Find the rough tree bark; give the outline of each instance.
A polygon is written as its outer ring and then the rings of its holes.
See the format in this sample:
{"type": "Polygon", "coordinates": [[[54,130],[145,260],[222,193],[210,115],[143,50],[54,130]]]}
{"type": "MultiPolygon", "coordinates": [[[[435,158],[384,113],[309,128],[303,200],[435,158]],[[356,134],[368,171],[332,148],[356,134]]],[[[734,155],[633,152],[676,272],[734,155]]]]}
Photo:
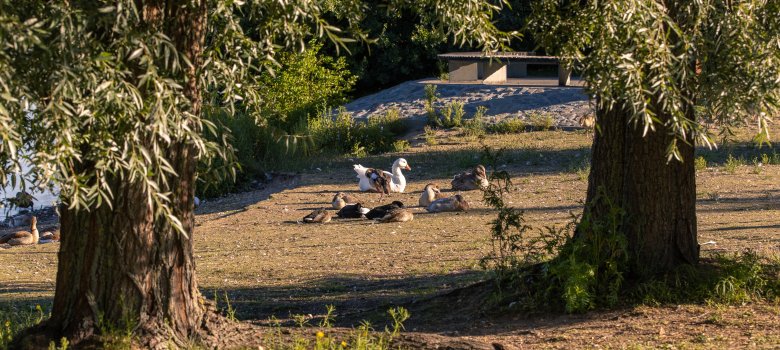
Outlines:
{"type": "Polygon", "coordinates": [[[655,131],[642,136],[643,129],[629,122],[629,112],[617,108],[610,111],[597,110],[597,129],[592,150],[592,162],[586,202],[594,220],[604,219],[608,210],[599,196],[604,194],[624,210],[626,215],[622,219],[621,228],[627,238],[630,262],[629,271],[637,277],[645,277],[666,271],[681,264],[694,264],[698,262],[699,248],[697,242],[696,197],[695,171],[693,162],[694,154],[694,142],[690,135],[687,144],[678,141],[684,162],[675,160],[667,161],[667,148],[675,138],[664,126],[657,126],[655,131]]]}
{"type": "MultiPolygon", "coordinates": [[[[55,294],[51,319],[38,328],[50,338],[68,337],[72,344],[93,340],[102,327],[133,327],[135,340],[144,348],[166,348],[170,345],[184,346],[204,329],[204,320],[210,319],[209,308],[198,291],[193,257],[194,197],[196,150],[191,144],[181,142],[170,147],[167,158],[178,175],[169,179],[174,214],[179,218],[188,236],[181,235],[169,225],[155,218],[142,186],[117,178],[113,182],[112,191],[116,200],[112,209],[105,207],[90,211],[61,209],[61,228],[62,236],[55,294]]],[[[185,93],[190,102],[191,114],[200,114],[201,98],[196,75],[204,40],[206,16],[206,0],[160,0],[139,2],[139,10],[146,25],[164,31],[193,64],[184,71],[185,93]]],[[[20,347],[36,347],[34,338],[20,347]]]]}

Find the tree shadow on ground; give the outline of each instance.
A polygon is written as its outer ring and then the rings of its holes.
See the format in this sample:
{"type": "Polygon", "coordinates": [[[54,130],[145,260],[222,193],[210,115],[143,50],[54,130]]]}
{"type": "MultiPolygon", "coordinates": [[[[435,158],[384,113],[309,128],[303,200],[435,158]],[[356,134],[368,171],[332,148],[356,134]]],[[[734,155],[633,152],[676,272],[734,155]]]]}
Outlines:
{"type": "MultiPolygon", "coordinates": [[[[412,317],[404,323],[406,331],[455,335],[496,335],[507,332],[533,332],[542,329],[583,322],[593,318],[603,317],[602,313],[591,313],[583,315],[574,315],[551,311],[541,314],[505,314],[486,307],[495,296],[495,284],[485,271],[466,270],[449,274],[398,277],[392,276],[336,276],[317,279],[294,285],[232,289],[218,292],[224,310],[225,291],[239,319],[263,326],[279,325],[293,328],[298,325],[297,317],[311,325],[317,325],[326,312],[327,304],[335,307],[335,327],[354,327],[366,321],[379,331],[390,324],[389,309],[400,306],[407,308],[412,317]]],[[[204,291],[210,298],[214,291],[204,291]]],[[[612,310],[618,314],[626,310],[612,310]]]]}
{"type": "MultiPolygon", "coordinates": [[[[431,274],[415,276],[390,276],[342,275],[313,279],[299,284],[250,288],[230,289],[226,290],[232,306],[236,309],[239,318],[264,323],[272,317],[282,320],[290,320],[292,315],[323,315],[326,305],[335,305],[338,316],[337,321],[341,324],[348,325],[361,321],[358,317],[376,310],[395,305],[401,305],[426,298],[485,279],[487,274],[483,271],[466,270],[444,275],[431,274]]],[[[204,291],[208,297],[214,291],[204,291]]]]}

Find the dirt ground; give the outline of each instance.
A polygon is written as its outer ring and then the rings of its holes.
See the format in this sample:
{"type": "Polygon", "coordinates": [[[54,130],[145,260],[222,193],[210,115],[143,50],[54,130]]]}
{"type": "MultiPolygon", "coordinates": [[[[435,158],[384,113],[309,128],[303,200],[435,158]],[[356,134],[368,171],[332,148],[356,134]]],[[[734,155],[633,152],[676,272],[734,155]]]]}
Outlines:
{"type": "MultiPolygon", "coordinates": [[[[467,140],[452,134],[439,134],[437,146],[421,144],[403,153],[357,159],[315,160],[301,173],[278,176],[267,188],[205,202],[198,210],[195,244],[199,283],[207,297],[227,294],[239,318],[264,326],[272,316],[290,326],[293,314],[320,316],[328,304],[335,305],[340,327],[351,327],[360,320],[380,313],[393,305],[411,305],[412,317],[406,324],[409,335],[430,335],[465,342],[463,347],[560,348],[780,348],[780,305],[763,303],[729,307],[712,305],[639,306],[628,309],[577,315],[494,316],[470,313],[466,300],[451,299],[450,314],[415,314],[415,305],[424,304],[432,297],[483,280],[487,275],[477,263],[490,249],[488,224],[496,215],[482,203],[479,190],[463,193],[474,209],[464,213],[430,214],[414,207],[415,219],[407,223],[379,224],[357,219],[337,220],[323,225],[304,225],[299,220],[315,208],[328,207],[335,191],[357,192],[357,182],[351,164],[389,168],[395,158],[405,157],[413,170],[405,173],[409,182],[407,193],[393,194],[382,203],[397,200],[416,206],[421,189],[430,181],[448,190],[452,175],[480,163],[481,143],[496,149],[506,147],[498,167],[510,171],[517,189],[509,195],[510,204],[524,209],[531,226],[564,225],[582,208],[587,181],[586,165],[592,134],[584,132],[560,132],[550,131],[498,136],[489,134],[484,140],[467,140]]],[[[755,250],[774,256],[780,255],[780,165],[742,165],[732,174],[719,165],[697,172],[699,239],[703,252],[755,250]]],[[[58,244],[50,244],[0,250],[0,302],[49,303],[53,293],[58,244]]],[[[740,145],[702,153],[718,164],[728,152],[745,153],[766,151],[740,145]]],[[[379,205],[377,194],[358,193],[368,206],[379,205]]]]}

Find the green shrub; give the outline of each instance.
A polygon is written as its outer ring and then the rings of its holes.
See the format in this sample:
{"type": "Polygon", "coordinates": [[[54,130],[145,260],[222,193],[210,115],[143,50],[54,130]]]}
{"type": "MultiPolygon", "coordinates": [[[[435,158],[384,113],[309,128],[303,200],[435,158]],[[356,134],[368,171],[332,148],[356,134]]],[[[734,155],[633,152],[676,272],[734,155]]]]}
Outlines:
{"type": "Polygon", "coordinates": [[[741,304],[761,300],[776,301],[780,296],[780,281],[776,277],[780,270],[780,263],[776,260],[767,259],[749,250],[741,253],[717,254],[710,258],[704,258],[700,267],[682,266],[668,274],[640,284],[632,292],[635,298],[643,303],[655,305],[665,303],[684,303],[701,302],[719,304],[741,304]]]}
{"type": "Polygon", "coordinates": [[[736,158],[731,154],[729,154],[727,159],[724,165],[724,169],[727,173],[732,174],[734,174],[739,166],[745,165],[744,159],[740,158],[736,158]]]}
{"type": "Polygon", "coordinates": [[[552,129],[555,124],[555,118],[551,114],[547,113],[538,113],[534,112],[528,116],[529,122],[536,130],[540,130],[544,131],[552,129]]]}
{"type": "Polygon", "coordinates": [[[437,91],[437,86],[432,84],[426,84],[424,87],[425,97],[426,101],[430,103],[431,107],[432,106],[437,102],[439,95],[437,91]]]}
{"type": "Polygon", "coordinates": [[[451,128],[463,126],[464,108],[463,102],[454,101],[446,105],[442,109],[438,110],[434,108],[430,109],[426,105],[428,120],[428,125],[445,128],[451,128]]]}
{"type": "Polygon", "coordinates": [[[462,102],[454,101],[450,104],[453,112],[452,118],[450,122],[450,126],[446,127],[458,127],[462,126],[464,114],[465,114],[464,109],[464,105],[462,102]]]}
{"type": "Polygon", "coordinates": [[[354,85],[357,79],[349,71],[344,57],[335,58],[321,52],[322,44],[314,42],[310,44],[310,49],[303,52],[296,51],[283,53],[278,60],[280,66],[273,75],[269,72],[262,73],[261,83],[265,88],[260,90],[263,103],[260,109],[262,116],[268,125],[281,129],[289,133],[301,132],[300,128],[310,116],[317,114],[317,109],[323,105],[338,106],[346,102],[346,95],[354,85]]]}
{"type": "Polygon", "coordinates": [[[310,119],[308,126],[308,131],[316,148],[322,151],[326,151],[337,154],[349,154],[357,156],[393,151],[398,149],[397,137],[407,131],[408,127],[403,121],[397,109],[390,109],[384,115],[372,116],[365,122],[358,122],[342,108],[335,117],[326,113],[310,119]]]}
{"type": "Polygon", "coordinates": [[[483,106],[479,106],[476,111],[473,117],[469,120],[464,123],[464,135],[470,137],[482,137],[486,132],[486,128],[484,120],[484,116],[487,108],[483,106]]]}
{"type": "Polygon", "coordinates": [[[424,134],[425,140],[427,145],[432,146],[438,144],[437,140],[436,139],[436,133],[435,129],[434,129],[428,125],[427,124],[424,128],[424,134]]]}
{"type": "Polygon", "coordinates": [[[492,124],[487,128],[490,133],[502,134],[519,133],[526,131],[526,123],[522,119],[518,118],[508,118],[492,124]]]}
{"type": "Polygon", "coordinates": [[[707,167],[707,160],[702,156],[700,156],[695,159],[695,169],[698,171],[705,170],[707,167]]]}

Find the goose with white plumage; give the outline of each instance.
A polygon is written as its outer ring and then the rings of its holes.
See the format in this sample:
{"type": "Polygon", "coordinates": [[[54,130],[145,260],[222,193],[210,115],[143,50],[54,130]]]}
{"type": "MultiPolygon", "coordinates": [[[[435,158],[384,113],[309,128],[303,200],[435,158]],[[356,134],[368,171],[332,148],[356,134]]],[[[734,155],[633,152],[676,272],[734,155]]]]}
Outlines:
{"type": "Polygon", "coordinates": [[[404,158],[398,158],[393,164],[391,172],[383,171],[376,169],[363,167],[359,164],[354,165],[354,170],[357,174],[359,181],[359,187],[361,191],[386,192],[384,191],[403,193],[406,187],[406,180],[401,170],[412,170],[408,163],[404,158]],[[385,186],[382,182],[384,178],[385,182],[388,178],[391,181],[385,186]]]}

